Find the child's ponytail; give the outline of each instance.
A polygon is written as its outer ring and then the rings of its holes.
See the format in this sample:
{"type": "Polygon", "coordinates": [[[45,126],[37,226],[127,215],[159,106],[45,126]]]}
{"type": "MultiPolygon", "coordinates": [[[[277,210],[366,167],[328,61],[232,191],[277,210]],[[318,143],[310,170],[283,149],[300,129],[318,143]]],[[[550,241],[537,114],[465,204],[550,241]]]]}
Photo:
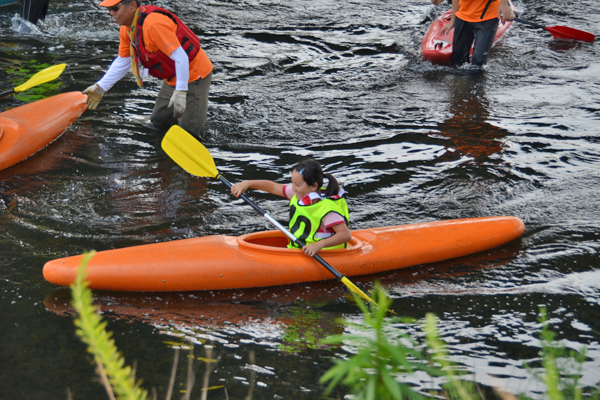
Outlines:
{"type": "Polygon", "coordinates": [[[340,190],[340,187],[338,182],[335,177],[331,174],[327,173],[323,176],[328,179],[328,184],[327,189],[325,194],[327,198],[331,197],[338,194],[340,190]]]}

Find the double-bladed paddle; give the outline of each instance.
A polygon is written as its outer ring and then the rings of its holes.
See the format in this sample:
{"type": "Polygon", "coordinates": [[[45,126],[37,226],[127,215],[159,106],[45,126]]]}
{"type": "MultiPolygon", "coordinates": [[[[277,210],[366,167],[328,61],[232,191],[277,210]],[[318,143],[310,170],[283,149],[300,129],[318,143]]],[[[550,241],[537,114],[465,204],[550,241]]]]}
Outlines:
{"type": "MultiPolygon", "coordinates": [[[[179,126],[176,125],[171,127],[163,139],[161,145],[163,149],[178,165],[191,174],[196,176],[216,178],[230,188],[234,185],[219,173],[215,165],[213,158],[205,147],[189,133],[179,126]]],[[[330,265],[316,253],[313,257],[354,293],[370,303],[377,304],[346,277],[330,265]]],[[[241,198],[272,224],[282,232],[291,240],[301,247],[306,246],[303,242],[297,238],[277,221],[252,201],[245,194],[241,194],[241,198]]]]}
{"type": "Polygon", "coordinates": [[[546,30],[552,34],[552,36],[558,39],[575,40],[589,42],[593,42],[596,37],[592,34],[587,32],[572,28],[564,26],[559,26],[549,27],[527,21],[523,20],[519,18],[515,18],[514,21],[515,21],[546,30]]]}
{"type": "Polygon", "coordinates": [[[15,93],[21,92],[36,86],[53,80],[57,78],[61,75],[65,68],[67,64],[60,64],[50,67],[46,68],[38,72],[33,76],[25,83],[7,91],[0,92],[0,98],[6,97],[15,93]]]}

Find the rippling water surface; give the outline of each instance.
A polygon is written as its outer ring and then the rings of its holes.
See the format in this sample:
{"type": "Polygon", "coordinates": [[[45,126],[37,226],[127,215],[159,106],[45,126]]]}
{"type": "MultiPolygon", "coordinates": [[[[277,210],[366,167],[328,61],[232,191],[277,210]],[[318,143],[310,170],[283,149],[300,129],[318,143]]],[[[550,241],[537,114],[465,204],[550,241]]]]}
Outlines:
{"type": "MultiPolygon", "coordinates": [[[[600,380],[599,310],[600,130],[600,52],[597,44],[558,42],[545,32],[515,24],[493,53],[483,73],[433,65],[421,59],[420,42],[429,22],[448,6],[432,7],[428,1],[213,1],[155,3],[174,11],[198,33],[215,66],[205,143],[221,172],[231,180],[266,178],[286,182],[290,167],[301,157],[316,156],[347,188],[353,229],[448,219],[497,215],[516,215],[527,224],[524,237],[501,248],[453,261],[352,280],[367,291],[375,279],[381,280],[394,299],[396,313],[422,320],[428,311],[437,314],[452,356],[478,383],[536,397],[541,389],[523,365],[537,362],[540,307],[547,307],[556,336],[572,348],[589,348],[582,383],[596,386],[600,380]]],[[[106,399],[70,317],[68,292],[44,281],[41,268],[49,260],[93,249],[100,250],[214,234],[238,235],[267,228],[266,222],[216,182],[192,177],[175,165],[160,149],[161,134],[147,125],[159,83],[151,80],[140,90],[129,76],[107,93],[97,111],[87,111],[54,143],[30,159],[0,172],[0,381],[0,399],[65,399],[69,389],[75,399],[106,399]]],[[[209,357],[220,360],[209,376],[210,398],[244,398],[251,389],[253,399],[314,399],[324,393],[318,379],[331,365],[331,357],[351,354],[353,348],[323,349],[314,345],[319,338],[344,331],[335,319],[361,317],[336,280],[285,287],[204,293],[123,294],[95,292],[96,298],[128,363],[137,363],[137,375],[162,398],[168,393],[171,369],[175,364],[174,394],[179,397],[187,390],[199,398],[209,357]]],[[[0,76],[3,88],[22,83],[42,66],[65,63],[69,66],[59,80],[0,101],[0,111],[63,92],[83,90],[101,77],[115,55],[119,31],[108,14],[93,3],[56,0],[43,26],[29,30],[14,17],[19,5],[0,7],[0,76]]],[[[564,25],[600,34],[600,8],[595,0],[557,2],[521,0],[514,3],[521,17],[547,26],[564,25]]],[[[275,217],[286,221],[286,202],[253,191],[252,197],[275,217]]],[[[420,377],[413,383],[424,389],[435,387],[439,382],[420,377]]]]}

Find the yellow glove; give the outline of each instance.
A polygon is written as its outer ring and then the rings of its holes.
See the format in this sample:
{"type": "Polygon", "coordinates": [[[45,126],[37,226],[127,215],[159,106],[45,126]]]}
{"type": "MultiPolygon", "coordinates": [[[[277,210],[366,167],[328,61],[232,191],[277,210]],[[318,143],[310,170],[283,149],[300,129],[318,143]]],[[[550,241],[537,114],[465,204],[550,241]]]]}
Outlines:
{"type": "Polygon", "coordinates": [[[99,103],[105,92],[105,91],[96,84],[94,84],[83,91],[83,94],[88,94],[87,101],[87,108],[91,110],[95,110],[99,103]]]}
{"type": "Polygon", "coordinates": [[[181,91],[175,90],[173,93],[167,108],[173,108],[173,117],[177,119],[181,117],[184,113],[186,108],[186,91],[181,91]]]}

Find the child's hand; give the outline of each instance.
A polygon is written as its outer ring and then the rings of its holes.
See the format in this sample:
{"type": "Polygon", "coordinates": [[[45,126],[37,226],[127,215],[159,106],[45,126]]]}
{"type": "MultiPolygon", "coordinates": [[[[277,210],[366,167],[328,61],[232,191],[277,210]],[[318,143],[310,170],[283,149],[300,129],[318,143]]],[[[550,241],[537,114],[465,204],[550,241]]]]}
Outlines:
{"type": "Polygon", "coordinates": [[[317,242],[305,246],[301,249],[305,252],[305,254],[311,257],[318,253],[324,246],[319,242],[317,242]]]}
{"type": "Polygon", "coordinates": [[[248,181],[243,181],[233,185],[231,188],[231,191],[234,196],[238,197],[246,191],[249,187],[248,181]]]}

